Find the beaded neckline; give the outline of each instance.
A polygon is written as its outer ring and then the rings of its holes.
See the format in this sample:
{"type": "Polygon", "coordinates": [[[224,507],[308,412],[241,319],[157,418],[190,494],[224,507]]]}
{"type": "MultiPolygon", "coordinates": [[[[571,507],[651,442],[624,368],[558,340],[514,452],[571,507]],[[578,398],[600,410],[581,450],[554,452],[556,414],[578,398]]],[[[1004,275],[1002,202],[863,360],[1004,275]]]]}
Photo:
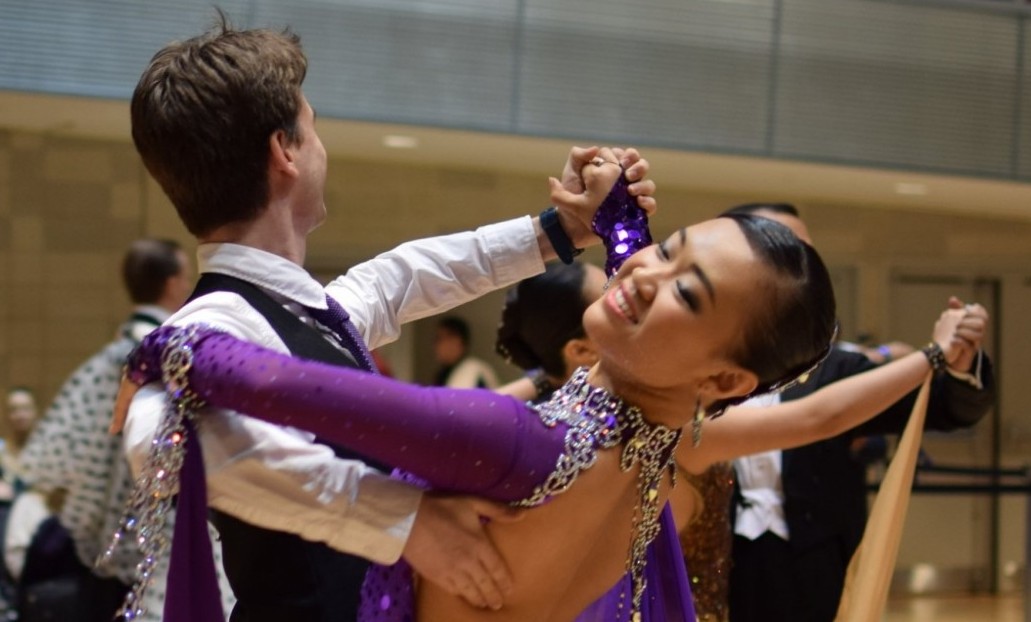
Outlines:
{"type": "Polygon", "coordinates": [[[535,489],[532,495],[518,504],[525,506],[535,506],[568,489],[580,473],[595,463],[598,451],[623,445],[619,468],[625,472],[640,464],[637,486],[638,498],[627,567],[632,579],[631,621],[639,620],[645,584],[644,571],[647,547],[659,533],[659,489],[664,474],[668,472],[671,484],[675,484],[675,454],[682,430],[646,422],[639,407],[629,405],[607,390],[588,384],[588,368],[580,368],[549,400],[536,407],[542,422],[551,427],[563,423],[569,426],[565,439],[565,449],[547,480],[535,489]]]}

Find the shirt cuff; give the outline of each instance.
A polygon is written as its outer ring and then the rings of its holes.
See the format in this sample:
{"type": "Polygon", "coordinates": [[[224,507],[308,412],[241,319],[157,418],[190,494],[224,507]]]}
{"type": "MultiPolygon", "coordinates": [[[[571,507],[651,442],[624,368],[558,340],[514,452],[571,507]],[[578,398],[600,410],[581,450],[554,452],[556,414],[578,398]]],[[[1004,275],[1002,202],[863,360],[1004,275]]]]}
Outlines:
{"type": "Polygon", "coordinates": [[[498,287],[504,287],[541,273],[544,269],[544,262],[533,225],[532,217],[526,216],[481,227],[476,232],[483,239],[494,268],[498,287]]]}
{"type": "Polygon", "coordinates": [[[967,372],[960,372],[947,367],[946,369],[949,375],[956,379],[966,383],[980,391],[984,388],[982,380],[982,372],[983,350],[978,350],[972,370],[967,372]]]}

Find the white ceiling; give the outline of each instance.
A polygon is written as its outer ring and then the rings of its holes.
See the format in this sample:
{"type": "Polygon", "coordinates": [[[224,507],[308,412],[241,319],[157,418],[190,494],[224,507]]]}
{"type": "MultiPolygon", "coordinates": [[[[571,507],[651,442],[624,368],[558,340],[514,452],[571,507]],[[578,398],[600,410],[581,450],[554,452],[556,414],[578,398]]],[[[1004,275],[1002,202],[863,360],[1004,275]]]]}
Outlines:
{"type": "MultiPolygon", "coordinates": [[[[677,187],[701,192],[775,198],[782,201],[855,205],[895,209],[940,211],[1031,222],[1031,184],[1013,182],[796,162],[781,160],[708,154],[648,148],[645,153],[652,165],[652,176],[661,187],[677,187]]],[[[337,157],[552,175],[559,170],[570,143],[568,139],[557,140],[320,118],[317,129],[329,153],[337,157]],[[413,136],[418,142],[417,149],[396,149],[383,146],[384,135],[413,136]]],[[[73,136],[129,141],[128,102],[7,92],[0,92],[0,127],[73,136]]]]}

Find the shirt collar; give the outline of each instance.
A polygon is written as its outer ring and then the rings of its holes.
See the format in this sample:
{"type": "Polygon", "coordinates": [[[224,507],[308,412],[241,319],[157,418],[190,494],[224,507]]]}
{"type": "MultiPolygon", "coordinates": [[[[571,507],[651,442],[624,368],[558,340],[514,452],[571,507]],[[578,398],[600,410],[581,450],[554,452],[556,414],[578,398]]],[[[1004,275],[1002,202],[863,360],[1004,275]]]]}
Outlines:
{"type": "Polygon", "coordinates": [[[164,322],[172,315],[169,311],[162,307],[157,305],[136,305],[133,309],[133,313],[147,316],[156,320],[159,324],[164,322]]]}
{"type": "Polygon", "coordinates": [[[253,247],[229,243],[206,243],[197,247],[199,273],[212,272],[228,275],[247,281],[284,298],[310,308],[327,309],[325,290],[304,268],[285,258],[253,247]]]}

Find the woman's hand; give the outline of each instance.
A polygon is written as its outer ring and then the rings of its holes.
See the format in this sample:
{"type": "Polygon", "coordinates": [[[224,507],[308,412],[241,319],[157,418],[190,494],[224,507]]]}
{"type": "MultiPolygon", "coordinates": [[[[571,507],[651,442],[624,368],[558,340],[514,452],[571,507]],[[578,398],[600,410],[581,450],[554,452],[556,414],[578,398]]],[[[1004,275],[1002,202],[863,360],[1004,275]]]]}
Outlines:
{"type": "Polygon", "coordinates": [[[634,149],[625,149],[601,147],[578,148],[574,147],[565,166],[561,180],[550,178],[550,200],[557,208],[560,223],[576,247],[581,248],[599,243],[599,238],[591,231],[591,223],[596,212],[623,170],[629,183],[628,192],[637,199],[638,204],[649,216],[658,209],[654,198],[655,182],[646,178],[650,164],[634,149]]]}

